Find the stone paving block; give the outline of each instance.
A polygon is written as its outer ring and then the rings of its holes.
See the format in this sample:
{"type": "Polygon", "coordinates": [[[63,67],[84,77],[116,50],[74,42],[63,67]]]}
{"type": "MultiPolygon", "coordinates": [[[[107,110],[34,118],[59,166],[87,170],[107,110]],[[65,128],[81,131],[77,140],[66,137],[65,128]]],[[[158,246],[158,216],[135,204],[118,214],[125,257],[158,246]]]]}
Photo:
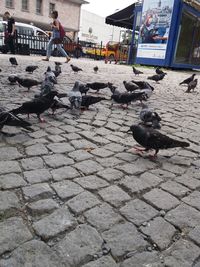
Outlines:
{"type": "Polygon", "coordinates": [[[167,178],[172,179],[176,177],[177,176],[173,173],[165,170],[163,170],[159,168],[157,169],[150,170],[150,174],[151,173],[157,176],[162,179],[162,178],[166,179],[167,178]]]}
{"type": "Polygon", "coordinates": [[[13,173],[17,173],[21,172],[21,169],[18,162],[16,161],[0,161],[0,175],[2,174],[13,173]]]}
{"type": "Polygon", "coordinates": [[[46,156],[43,157],[45,162],[49,167],[53,168],[57,168],[63,166],[70,165],[74,163],[74,160],[73,160],[66,156],[62,154],[55,154],[46,156]]]}
{"type": "Polygon", "coordinates": [[[37,144],[30,146],[26,148],[26,154],[29,156],[40,156],[48,154],[48,151],[45,145],[43,144],[37,144]]]}
{"type": "Polygon", "coordinates": [[[128,163],[121,165],[117,166],[117,170],[118,169],[129,175],[137,175],[143,173],[145,171],[147,171],[145,170],[147,169],[142,166],[136,165],[136,163],[132,164],[133,163],[128,163]]]}
{"type": "Polygon", "coordinates": [[[73,140],[80,139],[81,137],[79,134],[75,133],[70,133],[68,134],[62,134],[62,136],[66,138],[66,139],[70,141],[73,140]]]}
{"type": "Polygon", "coordinates": [[[135,161],[138,157],[138,155],[134,155],[133,153],[122,152],[115,155],[115,156],[120,159],[125,160],[127,162],[131,162],[135,161]]]}
{"type": "Polygon", "coordinates": [[[47,198],[52,197],[54,193],[53,191],[47,183],[38,183],[40,184],[36,184],[28,186],[22,188],[22,190],[25,200],[30,201],[36,201],[40,199],[44,199],[47,198]]]}
{"type": "Polygon", "coordinates": [[[199,210],[200,210],[200,193],[199,191],[195,191],[186,197],[182,199],[182,201],[191,206],[199,210]]]}
{"type": "Polygon", "coordinates": [[[89,175],[97,172],[103,169],[103,167],[95,161],[91,160],[87,160],[74,164],[74,167],[78,169],[81,172],[86,175],[89,175]]]}
{"type": "Polygon", "coordinates": [[[138,199],[134,199],[129,202],[123,207],[120,210],[121,214],[126,217],[127,220],[130,221],[138,226],[142,224],[143,223],[148,221],[154,217],[158,214],[158,211],[151,206],[144,202],[138,199]]]}
{"type": "Polygon", "coordinates": [[[164,266],[182,266],[186,267],[193,266],[194,261],[199,257],[200,253],[199,247],[196,246],[196,245],[189,241],[181,239],[182,240],[177,241],[171,248],[167,254],[164,258],[164,266]]]}
{"type": "Polygon", "coordinates": [[[68,133],[73,133],[78,132],[81,130],[71,125],[61,125],[59,128],[63,130],[68,133]]]}
{"type": "Polygon", "coordinates": [[[137,194],[141,193],[145,190],[152,187],[149,184],[144,181],[140,179],[135,176],[126,176],[125,178],[121,180],[119,184],[127,191],[131,194],[137,194]]]}
{"type": "Polygon", "coordinates": [[[154,252],[149,252],[143,251],[145,252],[137,253],[136,253],[131,257],[123,262],[120,266],[121,267],[164,267],[162,263],[162,261],[159,257],[157,253],[158,252],[152,251],[154,252]]]}
{"type": "Polygon", "coordinates": [[[195,209],[185,204],[180,204],[179,206],[174,209],[170,211],[166,214],[165,219],[177,227],[182,230],[189,228],[193,228],[198,225],[199,225],[200,217],[200,212],[195,209]]]}
{"type": "Polygon", "coordinates": [[[52,152],[57,153],[65,153],[73,151],[75,149],[68,143],[63,142],[61,143],[54,143],[47,146],[52,152]]]}
{"type": "Polygon", "coordinates": [[[145,240],[143,239],[142,235],[138,233],[136,227],[134,226],[130,223],[125,223],[123,224],[119,224],[115,225],[109,230],[104,232],[102,235],[104,239],[107,243],[110,248],[111,248],[111,252],[112,256],[116,259],[120,259],[123,256],[132,251],[134,251],[140,249],[144,249],[147,244],[145,240]]]}
{"type": "Polygon", "coordinates": [[[50,173],[47,169],[36,169],[38,170],[25,171],[24,174],[25,179],[31,184],[44,182],[49,181],[52,177],[50,173]]]}
{"type": "Polygon", "coordinates": [[[63,133],[65,132],[57,127],[48,127],[47,129],[46,127],[46,132],[52,135],[57,135],[58,136],[63,133]]]}
{"type": "Polygon", "coordinates": [[[74,213],[78,214],[84,212],[84,211],[93,207],[99,204],[100,204],[100,202],[96,197],[96,196],[91,193],[87,191],[85,191],[80,194],[69,200],[67,203],[70,208],[74,213]]]}
{"type": "Polygon", "coordinates": [[[59,207],[59,205],[52,199],[44,199],[34,202],[30,203],[27,205],[27,209],[32,216],[38,216],[50,213],[59,207]]]}
{"type": "Polygon", "coordinates": [[[103,170],[98,172],[97,175],[105,179],[109,182],[113,181],[118,180],[124,176],[124,175],[121,171],[111,168],[107,168],[103,170]]]}
{"type": "Polygon", "coordinates": [[[119,187],[117,185],[113,185],[111,186],[106,188],[99,191],[99,195],[103,198],[103,200],[111,204],[116,207],[118,207],[122,205],[125,202],[131,199],[129,195],[119,187]]]}
{"type": "Polygon", "coordinates": [[[175,179],[178,183],[180,183],[185,186],[193,190],[194,190],[200,187],[200,180],[195,179],[188,175],[182,175],[184,176],[180,176],[175,179]]]}
{"type": "Polygon", "coordinates": [[[103,241],[101,237],[96,230],[96,229],[88,225],[82,224],[81,224],[73,231],[69,233],[59,242],[54,247],[61,259],[63,259],[65,266],[70,267],[81,266],[86,263],[87,263],[92,260],[94,260],[94,255],[101,250],[101,248],[103,241]]]}
{"type": "Polygon", "coordinates": [[[80,176],[77,170],[74,168],[70,166],[64,166],[66,167],[62,167],[57,169],[52,170],[51,173],[53,177],[54,180],[57,181],[63,180],[66,179],[72,179],[76,177],[80,176]]]}
{"type": "Polygon", "coordinates": [[[29,170],[41,169],[45,166],[44,165],[43,161],[41,157],[33,157],[29,158],[25,158],[21,160],[21,162],[23,169],[28,171],[29,170]]]}
{"type": "Polygon", "coordinates": [[[198,245],[200,246],[200,225],[197,225],[195,228],[190,231],[188,235],[190,239],[198,245]]]}
{"type": "Polygon", "coordinates": [[[37,235],[41,236],[44,240],[47,240],[65,231],[70,229],[76,225],[76,221],[75,219],[66,207],[64,207],[54,211],[54,212],[38,221],[33,223],[33,227],[37,235]]]}
{"type": "Polygon", "coordinates": [[[92,155],[86,151],[84,150],[78,150],[74,151],[68,154],[68,156],[72,158],[76,161],[78,161],[76,162],[82,161],[93,158],[93,155],[92,155]]]}
{"type": "Polygon", "coordinates": [[[76,150],[79,149],[86,149],[97,148],[97,145],[87,140],[82,139],[80,140],[73,140],[70,142],[74,147],[76,150]]]}
{"type": "Polygon", "coordinates": [[[27,242],[19,247],[11,253],[11,257],[9,258],[0,260],[0,266],[3,267],[26,267],[45,267],[66,267],[66,266],[63,262],[62,264],[60,259],[52,249],[47,245],[44,242],[36,240],[32,240],[32,241],[27,242]]]}
{"type": "Polygon", "coordinates": [[[9,147],[5,146],[7,147],[1,147],[0,150],[0,161],[11,160],[13,160],[18,159],[23,157],[24,156],[20,153],[19,152],[16,147],[9,147]]]}
{"type": "Polygon", "coordinates": [[[119,267],[119,264],[116,263],[111,256],[105,256],[97,260],[89,262],[88,264],[83,265],[83,267],[119,267]]]}
{"type": "Polygon", "coordinates": [[[29,133],[29,137],[30,136],[36,139],[44,137],[47,135],[46,131],[42,130],[37,130],[39,131],[34,131],[33,133],[29,133]]]}
{"type": "Polygon", "coordinates": [[[111,206],[105,203],[104,203],[99,206],[93,208],[85,212],[84,215],[89,223],[93,226],[99,231],[101,232],[107,230],[109,230],[113,225],[118,223],[121,221],[123,221],[123,219],[119,214],[115,212],[111,206]]]}
{"type": "Polygon", "coordinates": [[[51,184],[51,185],[56,192],[59,197],[63,200],[66,200],[74,196],[79,194],[79,193],[83,192],[84,189],[79,185],[73,182],[66,180],[64,181],[63,181],[51,184]]]}
{"type": "Polygon", "coordinates": [[[182,197],[187,194],[187,193],[191,191],[186,187],[180,184],[173,181],[168,181],[165,183],[163,183],[159,186],[166,191],[167,191],[173,195],[177,197],[182,197]]]}
{"type": "Polygon", "coordinates": [[[106,144],[105,149],[111,150],[113,152],[123,152],[126,148],[126,147],[119,144],[113,143],[111,143],[107,145],[106,144]]]}
{"type": "Polygon", "coordinates": [[[54,143],[58,143],[66,141],[67,140],[63,137],[59,135],[48,135],[47,138],[48,140],[54,143]]]}
{"type": "Polygon", "coordinates": [[[140,228],[143,233],[149,237],[150,237],[153,242],[157,245],[160,250],[164,250],[165,249],[169,246],[172,241],[173,236],[175,235],[176,231],[175,227],[173,226],[162,218],[163,217],[155,217],[151,222],[150,220],[146,226],[141,226],[140,228]]]}
{"type": "Polygon", "coordinates": [[[26,185],[27,184],[23,178],[20,175],[13,173],[9,174],[7,174],[0,176],[0,189],[11,189],[21,187],[26,185]]]}
{"type": "Polygon", "coordinates": [[[149,172],[146,172],[142,174],[139,179],[146,182],[147,183],[152,187],[156,187],[158,185],[162,182],[164,182],[162,181],[164,180],[159,177],[149,172]]]}
{"type": "Polygon", "coordinates": [[[167,171],[169,171],[177,175],[180,175],[184,173],[186,169],[187,168],[184,168],[178,165],[176,165],[172,163],[167,162],[163,162],[162,168],[167,171]]]}
{"type": "Polygon", "coordinates": [[[11,214],[13,211],[17,210],[20,206],[19,200],[17,196],[14,192],[8,191],[0,191],[0,217],[6,216],[11,214]]]}
{"type": "Polygon", "coordinates": [[[114,154],[113,153],[113,152],[110,151],[103,148],[99,148],[92,150],[91,153],[96,156],[101,157],[103,158],[108,157],[114,154]]]}
{"type": "Polygon", "coordinates": [[[149,192],[143,195],[144,199],[150,203],[151,204],[152,204],[157,208],[161,210],[169,210],[176,207],[179,203],[178,199],[173,196],[170,194],[160,189],[154,189],[149,192]]]}
{"type": "Polygon", "coordinates": [[[96,190],[110,185],[105,181],[106,180],[101,179],[94,175],[89,175],[91,176],[86,176],[74,179],[74,181],[81,185],[84,188],[90,190],[96,190]]]}
{"type": "Polygon", "coordinates": [[[125,161],[119,160],[121,159],[115,158],[113,155],[112,157],[104,158],[96,158],[96,161],[101,165],[106,168],[112,168],[117,165],[121,164],[125,161]]]}
{"type": "MultiPolygon", "coordinates": [[[[26,226],[23,221],[20,217],[13,217],[1,222],[0,223],[0,255],[8,251],[11,251],[20,245],[26,242],[31,239],[32,239],[32,235],[26,226]]],[[[0,266],[2,266],[1,263],[0,266]]]]}

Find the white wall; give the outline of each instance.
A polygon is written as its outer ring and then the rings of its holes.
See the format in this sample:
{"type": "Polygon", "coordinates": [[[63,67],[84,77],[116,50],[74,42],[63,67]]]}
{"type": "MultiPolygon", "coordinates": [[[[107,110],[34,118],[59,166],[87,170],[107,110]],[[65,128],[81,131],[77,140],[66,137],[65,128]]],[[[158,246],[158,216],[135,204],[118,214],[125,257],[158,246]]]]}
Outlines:
{"type": "Polygon", "coordinates": [[[122,28],[106,24],[105,22],[105,18],[90,12],[83,9],[81,9],[80,30],[78,36],[81,41],[86,41],[100,44],[101,40],[105,46],[107,42],[112,40],[112,33],[113,35],[113,41],[119,41],[120,31],[122,28]],[[92,28],[92,32],[90,35],[89,31],[89,28],[92,28]]]}

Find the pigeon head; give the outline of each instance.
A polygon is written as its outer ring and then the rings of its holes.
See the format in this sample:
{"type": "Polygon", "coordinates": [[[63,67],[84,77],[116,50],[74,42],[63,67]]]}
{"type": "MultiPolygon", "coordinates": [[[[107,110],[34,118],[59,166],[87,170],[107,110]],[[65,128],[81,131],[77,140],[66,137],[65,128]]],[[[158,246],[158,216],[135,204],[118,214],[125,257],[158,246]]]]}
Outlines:
{"type": "Polygon", "coordinates": [[[80,82],[76,81],[72,90],[72,91],[77,92],[75,91],[79,91],[79,83],[80,82]]]}
{"type": "Polygon", "coordinates": [[[51,67],[49,65],[46,72],[51,72],[51,67]]]}
{"type": "Polygon", "coordinates": [[[128,82],[124,81],[123,80],[123,84],[126,84],[128,82]]]}
{"type": "Polygon", "coordinates": [[[193,74],[192,77],[194,78],[196,75],[197,74],[193,74]]]}

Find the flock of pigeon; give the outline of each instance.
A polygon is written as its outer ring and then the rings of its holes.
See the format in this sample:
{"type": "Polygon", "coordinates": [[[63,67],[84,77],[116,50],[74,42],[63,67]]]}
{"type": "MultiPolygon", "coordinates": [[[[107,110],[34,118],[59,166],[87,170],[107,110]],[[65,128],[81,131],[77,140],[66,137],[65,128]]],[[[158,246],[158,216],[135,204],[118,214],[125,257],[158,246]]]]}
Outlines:
{"type": "MultiPolygon", "coordinates": [[[[173,139],[163,134],[159,130],[161,127],[161,118],[158,113],[148,107],[145,103],[151,96],[155,88],[146,81],[133,80],[128,82],[123,80],[123,83],[126,91],[122,92],[118,91],[116,86],[111,83],[96,82],[83,84],[77,81],[75,83],[71,91],[67,94],[62,94],[55,90],[54,86],[57,82],[58,77],[61,73],[61,63],[55,61],[55,71],[48,67],[44,75],[44,81],[39,81],[32,78],[22,78],[14,74],[9,76],[8,79],[11,84],[17,84],[30,90],[31,87],[40,85],[40,93],[35,95],[33,99],[24,103],[20,106],[12,110],[7,111],[0,107],[0,130],[5,125],[22,127],[29,131],[34,131],[31,127],[31,123],[26,121],[18,116],[20,114],[32,114],[36,114],[40,122],[44,122],[44,119],[40,115],[50,108],[54,114],[57,109],[76,110],[80,116],[83,110],[88,109],[92,105],[102,101],[112,101],[111,106],[115,103],[120,104],[123,109],[127,108],[131,102],[140,101],[141,105],[140,119],[140,123],[131,126],[128,132],[132,132],[133,137],[140,146],[141,147],[135,147],[136,150],[142,152],[144,151],[155,150],[155,153],[150,157],[155,159],[159,150],[177,147],[188,147],[189,143],[173,139]],[[94,96],[87,94],[90,89],[97,93],[104,88],[109,88],[111,92],[111,98],[112,99],[100,96],[94,96]],[[63,102],[62,98],[64,98],[68,96],[69,105],[63,102]]],[[[180,83],[180,85],[187,84],[188,87],[186,92],[188,93],[195,89],[197,85],[197,79],[194,79],[195,75],[195,74],[180,83]]],[[[147,78],[148,80],[152,80],[158,83],[168,74],[163,72],[160,67],[156,67],[156,74],[147,78]]],[[[29,73],[33,73],[39,66],[27,66],[25,70],[29,73]]],[[[74,73],[77,73],[84,70],[71,64],[71,68],[74,73]]],[[[143,73],[134,67],[132,67],[134,75],[138,76],[143,73]]],[[[18,65],[16,58],[13,57],[9,59],[11,64],[15,66],[18,65]]],[[[98,72],[98,66],[94,67],[94,73],[98,72]]]]}

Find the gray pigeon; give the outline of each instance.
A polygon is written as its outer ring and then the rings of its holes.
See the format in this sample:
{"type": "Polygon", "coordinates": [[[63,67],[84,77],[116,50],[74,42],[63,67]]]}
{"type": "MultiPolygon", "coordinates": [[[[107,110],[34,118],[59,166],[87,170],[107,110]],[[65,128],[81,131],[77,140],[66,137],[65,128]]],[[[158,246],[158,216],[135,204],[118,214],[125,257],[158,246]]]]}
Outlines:
{"type": "Polygon", "coordinates": [[[80,109],[82,100],[82,96],[80,91],[79,88],[79,82],[76,81],[73,88],[72,89],[69,93],[68,96],[69,96],[69,100],[71,105],[71,109],[80,109]]]}
{"type": "Polygon", "coordinates": [[[130,81],[131,82],[123,81],[123,83],[125,87],[128,92],[132,92],[140,87],[137,86],[137,85],[130,81]]]}
{"type": "Polygon", "coordinates": [[[140,118],[144,125],[149,126],[155,129],[160,129],[161,127],[160,123],[159,122],[161,121],[161,117],[156,113],[158,112],[152,111],[154,110],[148,108],[148,106],[142,103],[142,109],[140,113],[140,118]]]}
{"type": "Polygon", "coordinates": [[[189,83],[188,86],[188,90],[187,88],[186,93],[190,93],[191,90],[193,90],[193,93],[195,88],[196,88],[198,81],[198,79],[195,79],[189,83]]]}

